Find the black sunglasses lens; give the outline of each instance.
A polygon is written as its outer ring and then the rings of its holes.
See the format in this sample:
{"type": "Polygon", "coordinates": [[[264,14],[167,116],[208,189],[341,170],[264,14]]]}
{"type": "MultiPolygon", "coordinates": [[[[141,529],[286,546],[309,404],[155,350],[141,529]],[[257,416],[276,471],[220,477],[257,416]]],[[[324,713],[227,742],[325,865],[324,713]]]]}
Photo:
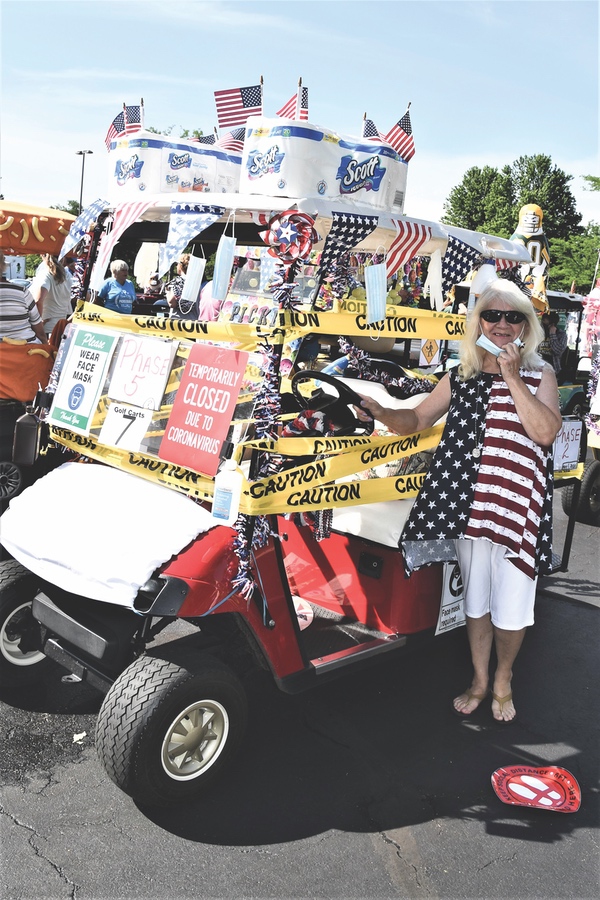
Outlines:
{"type": "Polygon", "coordinates": [[[481,312],[480,317],[489,323],[498,323],[504,315],[507,323],[514,325],[523,323],[526,318],[525,314],[515,310],[504,312],[503,310],[487,309],[481,312]]]}

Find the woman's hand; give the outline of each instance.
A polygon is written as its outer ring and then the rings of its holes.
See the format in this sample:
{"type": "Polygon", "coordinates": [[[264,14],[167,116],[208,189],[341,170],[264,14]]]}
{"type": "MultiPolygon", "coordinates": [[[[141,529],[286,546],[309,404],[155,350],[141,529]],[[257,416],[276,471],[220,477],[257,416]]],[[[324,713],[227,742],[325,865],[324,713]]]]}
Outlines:
{"type": "Polygon", "coordinates": [[[519,377],[519,372],[521,365],[521,358],[520,351],[514,341],[505,345],[497,358],[500,371],[504,380],[508,382],[512,378],[519,377]]]}
{"type": "Polygon", "coordinates": [[[360,407],[356,406],[353,407],[356,413],[357,417],[360,421],[371,421],[374,419],[380,419],[385,413],[385,409],[376,401],[363,395],[359,394],[362,402],[360,407]]]}

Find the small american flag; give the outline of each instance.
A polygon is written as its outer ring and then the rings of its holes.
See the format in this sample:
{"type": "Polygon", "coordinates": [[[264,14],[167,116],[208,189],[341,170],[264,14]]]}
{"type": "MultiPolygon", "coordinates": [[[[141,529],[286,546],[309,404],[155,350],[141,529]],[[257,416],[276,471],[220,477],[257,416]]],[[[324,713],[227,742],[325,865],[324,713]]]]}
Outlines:
{"type": "Polygon", "coordinates": [[[216,143],[216,138],[214,134],[210,134],[206,135],[202,135],[198,137],[192,139],[192,140],[203,144],[212,145],[216,143]]]}
{"type": "Polygon", "coordinates": [[[245,124],[249,116],[262,115],[262,85],[258,85],[214,92],[219,127],[223,129],[245,124]]]}
{"type": "Polygon", "coordinates": [[[420,249],[431,237],[431,227],[406,220],[393,220],[397,230],[397,235],[393,240],[387,253],[386,266],[387,277],[389,278],[398,271],[401,266],[407,261],[418,255],[420,249]]]}
{"type": "Polygon", "coordinates": [[[112,250],[121,236],[133,223],[137,221],[150,206],[154,205],[154,201],[143,201],[118,204],[115,208],[111,230],[104,233],[100,241],[99,250],[89,287],[94,290],[99,290],[104,280],[105,273],[109,263],[112,250]]]}
{"type": "Polygon", "coordinates": [[[123,132],[125,128],[125,120],[123,110],[115,117],[108,130],[105,139],[105,144],[108,150],[110,150],[110,146],[113,139],[123,132]]]}
{"type": "Polygon", "coordinates": [[[233,152],[241,154],[243,150],[245,134],[245,126],[233,130],[229,132],[215,142],[215,146],[233,152]]]}
{"type": "MultiPolygon", "coordinates": [[[[294,119],[296,116],[296,112],[298,93],[296,92],[290,99],[276,114],[278,116],[284,118],[289,118],[294,119]]],[[[308,121],[308,87],[301,87],[301,97],[299,115],[299,120],[304,121],[308,121]]]]}
{"type": "Polygon", "coordinates": [[[362,136],[364,139],[380,142],[381,140],[385,140],[385,136],[380,133],[372,120],[365,117],[363,121],[362,136]]]}
{"type": "Polygon", "coordinates": [[[124,130],[125,134],[133,133],[141,129],[141,108],[138,104],[137,106],[126,106],[124,109],[124,130]]]}
{"type": "Polygon", "coordinates": [[[385,137],[387,141],[402,158],[407,162],[411,159],[415,152],[414,140],[412,136],[412,129],[409,111],[408,108],[404,115],[392,128],[385,137]]]}

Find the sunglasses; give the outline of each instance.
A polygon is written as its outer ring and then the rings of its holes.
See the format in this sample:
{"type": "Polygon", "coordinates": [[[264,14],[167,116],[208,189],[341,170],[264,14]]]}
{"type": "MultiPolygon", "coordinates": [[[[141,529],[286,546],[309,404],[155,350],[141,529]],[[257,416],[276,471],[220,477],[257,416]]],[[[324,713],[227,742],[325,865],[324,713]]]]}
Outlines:
{"type": "Polygon", "coordinates": [[[489,323],[499,323],[504,316],[507,323],[513,325],[517,325],[523,323],[527,318],[524,313],[514,310],[507,311],[495,309],[486,309],[481,311],[480,318],[489,323]]]}

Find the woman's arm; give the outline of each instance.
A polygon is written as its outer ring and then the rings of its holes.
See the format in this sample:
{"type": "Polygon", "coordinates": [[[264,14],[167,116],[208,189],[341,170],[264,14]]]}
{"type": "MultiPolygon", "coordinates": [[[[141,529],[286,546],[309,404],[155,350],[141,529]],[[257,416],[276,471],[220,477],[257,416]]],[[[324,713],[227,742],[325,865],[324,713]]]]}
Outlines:
{"type": "Polygon", "coordinates": [[[373,418],[381,422],[394,433],[401,434],[412,434],[430,427],[447,412],[450,405],[451,393],[449,377],[445,375],[434,389],[418,407],[407,409],[392,409],[381,406],[378,402],[367,397],[363,397],[362,405],[363,409],[355,407],[358,417],[364,421],[370,417],[364,415],[364,409],[368,410],[373,418]]]}
{"type": "Polygon", "coordinates": [[[37,307],[40,314],[43,319],[43,311],[44,301],[49,292],[47,288],[40,285],[33,284],[30,290],[36,302],[37,307]]]}
{"type": "Polygon", "coordinates": [[[557,383],[555,373],[550,365],[545,365],[539,387],[534,396],[519,375],[520,357],[518,348],[512,343],[507,345],[497,359],[503,377],[514,401],[517,414],[529,438],[541,446],[546,447],[551,445],[562,425],[562,418],[559,407],[557,383]]]}

